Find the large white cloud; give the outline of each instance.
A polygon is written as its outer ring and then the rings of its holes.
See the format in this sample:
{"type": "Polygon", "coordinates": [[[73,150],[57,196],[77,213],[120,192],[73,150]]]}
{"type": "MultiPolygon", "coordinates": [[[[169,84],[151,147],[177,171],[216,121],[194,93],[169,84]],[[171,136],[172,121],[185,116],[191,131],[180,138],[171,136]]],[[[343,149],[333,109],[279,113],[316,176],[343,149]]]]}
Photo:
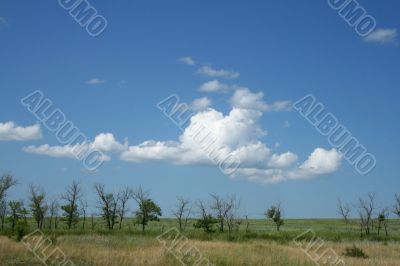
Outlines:
{"type": "MultiPolygon", "coordinates": [[[[169,161],[175,164],[215,164],[211,151],[218,151],[218,157],[236,156],[240,161],[240,167],[232,174],[232,178],[244,178],[265,183],[273,183],[293,179],[306,179],[334,172],[340,166],[341,157],[336,150],[327,150],[320,148],[315,149],[306,161],[301,164],[297,163],[299,157],[295,153],[288,151],[281,154],[275,152],[260,140],[267,134],[258,121],[264,112],[271,110],[271,106],[263,102],[263,93],[253,93],[247,89],[239,89],[231,99],[232,109],[226,115],[212,108],[199,112],[191,117],[189,125],[185,128],[178,141],[147,141],[139,145],[131,146],[121,154],[120,159],[135,162],[152,161],[169,161]],[[200,141],[208,139],[206,144],[200,141]]],[[[286,106],[278,110],[286,110],[286,106]]]]}
{"type": "MultiPolygon", "coordinates": [[[[262,93],[254,93],[247,89],[240,88],[236,90],[231,99],[232,109],[226,114],[222,113],[211,107],[208,98],[201,98],[194,101],[191,106],[197,106],[197,112],[193,115],[177,141],[165,140],[148,140],[140,144],[130,146],[126,140],[123,144],[117,141],[111,133],[103,133],[96,136],[92,143],[82,143],[77,145],[89,145],[107,154],[118,153],[121,160],[137,163],[149,161],[164,161],[179,165],[213,165],[218,160],[232,156],[239,159],[240,167],[231,174],[231,178],[241,178],[264,183],[276,183],[286,180],[307,179],[332,173],[338,169],[341,161],[341,155],[335,150],[326,150],[322,148],[316,148],[303,163],[298,163],[299,157],[294,152],[286,151],[280,154],[261,140],[268,134],[261,126],[259,121],[265,111],[271,111],[276,104],[268,104],[264,102],[262,93]]],[[[31,146],[24,148],[24,151],[56,157],[73,157],[72,151],[75,147],[71,146],[50,146],[46,144],[41,146],[31,146]]],[[[278,106],[275,111],[287,109],[286,103],[278,106]]]]}
{"type": "Polygon", "coordinates": [[[10,140],[19,141],[33,140],[38,139],[42,137],[41,129],[39,124],[37,124],[25,127],[17,126],[14,122],[10,121],[5,123],[0,123],[0,140],[6,141],[10,140]]]}

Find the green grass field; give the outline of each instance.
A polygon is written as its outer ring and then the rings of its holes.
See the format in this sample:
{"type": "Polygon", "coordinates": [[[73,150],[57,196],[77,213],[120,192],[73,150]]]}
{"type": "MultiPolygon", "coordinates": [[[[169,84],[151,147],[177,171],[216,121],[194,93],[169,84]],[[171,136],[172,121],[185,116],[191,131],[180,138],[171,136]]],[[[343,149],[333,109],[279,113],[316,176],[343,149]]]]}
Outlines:
{"type": "MultiPolygon", "coordinates": [[[[214,265],[319,265],[324,265],[321,260],[313,261],[311,257],[317,256],[312,248],[310,252],[312,256],[308,256],[302,249],[308,245],[312,239],[310,235],[302,239],[303,246],[297,246],[293,240],[299,235],[308,230],[315,232],[315,236],[324,241],[319,253],[331,248],[348,265],[400,265],[400,220],[390,220],[388,238],[383,232],[378,236],[375,228],[369,237],[361,236],[357,222],[353,220],[347,227],[342,220],[334,219],[306,219],[296,220],[285,220],[285,224],[278,233],[273,223],[265,220],[249,220],[249,226],[245,222],[229,236],[227,232],[206,233],[193,227],[194,221],[190,221],[185,231],[180,234],[188,238],[187,247],[196,247],[202,255],[214,265]],[[354,258],[343,255],[346,247],[352,247],[353,244],[362,249],[369,258],[354,258]]],[[[80,222],[75,229],[67,230],[63,222],[59,222],[58,229],[43,228],[44,235],[50,239],[54,247],[59,247],[75,265],[182,265],[178,258],[161,243],[157,240],[157,236],[178,225],[175,219],[163,219],[158,222],[151,222],[143,234],[139,226],[135,226],[131,219],[126,220],[122,229],[106,230],[100,217],[94,220],[94,231],[92,225],[90,217],[86,222],[84,231],[80,222]]],[[[16,237],[7,227],[0,239],[0,265],[42,265],[39,259],[20,242],[16,241],[16,237]]],[[[29,221],[30,231],[36,230],[33,221],[29,221]]],[[[196,265],[189,261],[185,265],[196,265]]]]}

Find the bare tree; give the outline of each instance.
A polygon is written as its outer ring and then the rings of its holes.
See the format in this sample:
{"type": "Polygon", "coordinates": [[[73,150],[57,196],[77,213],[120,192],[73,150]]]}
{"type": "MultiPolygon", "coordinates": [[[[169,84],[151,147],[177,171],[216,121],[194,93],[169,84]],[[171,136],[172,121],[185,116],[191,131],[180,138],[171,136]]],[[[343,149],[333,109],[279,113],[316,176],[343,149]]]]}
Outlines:
{"type": "MultiPolygon", "coordinates": [[[[52,229],[53,220],[54,218],[54,224],[56,225],[56,220],[58,216],[58,211],[60,207],[58,202],[55,198],[51,200],[49,204],[49,213],[50,217],[49,222],[49,228],[52,229]]],[[[54,227],[56,228],[56,226],[54,227]]]]}
{"type": "Polygon", "coordinates": [[[86,198],[81,198],[79,202],[80,202],[80,213],[81,213],[83,217],[81,218],[83,218],[82,223],[83,221],[82,226],[82,230],[85,230],[86,219],[87,213],[88,204],[86,198]]]}
{"type": "Polygon", "coordinates": [[[246,224],[246,230],[245,230],[247,234],[249,231],[250,223],[247,215],[245,216],[246,224]]]}
{"type": "Polygon", "coordinates": [[[48,210],[48,206],[45,201],[45,197],[46,197],[45,193],[42,188],[40,188],[32,184],[29,188],[30,198],[29,197],[30,202],[29,206],[33,217],[37,224],[37,228],[42,230],[44,219],[48,210]]]}
{"type": "Polygon", "coordinates": [[[144,191],[140,186],[136,191],[134,191],[132,195],[134,200],[135,200],[138,205],[138,209],[135,211],[136,221],[138,225],[139,223],[142,227],[142,232],[144,232],[145,228],[149,221],[159,221],[158,216],[161,216],[161,209],[153,200],[149,198],[149,193],[144,191]]]}
{"type": "Polygon", "coordinates": [[[393,211],[393,213],[399,217],[400,219],[400,194],[395,194],[395,203],[393,211]]]}
{"type": "Polygon", "coordinates": [[[219,220],[213,217],[208,208],[206,204],[202,201],[198,201],[196,204],[199,210],[200,214],[200,219],[198,219],[194,225],[195,228],[202,228],[205,232],[210,233],[215,231],[214,228],[214,224],[218,223],[220,221],[219,220]]]}
{"type": "Polygon", "coordinates": [[[99,207],[97,207],[101,210],[103,219],[105,220],[107,228],[110,230],[112,230],[117,222],[118,214],[117,215],[118,206],[117,197],[112,193],[107,193],[104,188],[104,184],[95,184],[95,189],[97,193],[98,197],[99,207]]]}
{"type": "Polygon", "coordinates": [[[348,219],[351,211],[351,209],[350,205],[342,203],[342,202],[339,198],[337,201],[337,208],[338,214],[342,216],[344,220],[346,225],[348,225],[349,221],[348,219]]]}
{"type": "Polygon", "coordinates": [[[372,217],[375,210],[375,198],[376,194],[374,193],[368,193],[367,198],[368,199],[365,199],[359,198],[358,209],[360,220],[361,232],[364,228],[366,235],[370,235],[371,227],[373,227],[373,221],[372,217]]]}
{"type": "Polygon", "coordinates": [[[1,226],[1,230],[4,230],[4,225],[7,214],[8,207],[7,202],[7,192],[12,186],[16,185],[16,180],[10,175],[3,175],[0,179],[0,214],[1,226]]]}
{"type": "Polygon", "coordinates": [[[235,228],[238,228],[241,223],[241,219],[239,217],[240,200],[237,200],[236,195],[231,195],[225,202],[225,213],[224,215],[226,223],[228,230],[229,236],[231,236],[232,232],[235,228]]]}
{"type": "Polygon", "coordinates": [[[219,222],[219,228],[221,232],[224,232],[224,227],[225,217],[227,209],[226,210],[227,207],[224,200],[217,195],[215,194],[210,194],[211,198],[212,196],[212,201],[211,208],[215,213],[216,216],[219,222]]]}
{"type": "Polygon", "coordinates": [[[93,212],[91,215],[91,230],[94,231],[96,225],[95,220],[95,215],[93,212]]]}
{"type": "Polygon", "coordinates": [[[61,196],[61,197],[66,203],[65,205],[61,206],[61,208],[64,212],[64,216],[68,229],[70,229],[74,226],[75,227],[79,220],[79,208],[78,203],[82,195],[81,192],[81,187],[79,183],[75,181],[73,181],[73,182],[67,189],[66,193],[61,196]]]}
{"type": "Polygon", "coordinates": [[[119,224],[119,229],[120,231],[122,227],[123,219],[124,219],[126,214],[128,211],[127,205],[128,201],[132,198],[133,194],[133,193],[132,189],[126,187],[118,193],[118,200],[119,204],[118,213],[120,219],[119,224]]]}
{"type": "Polygon", "coordinates": [[[172,211],[174,216],[177,218],[179,226],[180,231],[181,231],[185,230],[191,211],[190,201],[182,197],[177,197],[177,204],[174,210],[172,211]]]}

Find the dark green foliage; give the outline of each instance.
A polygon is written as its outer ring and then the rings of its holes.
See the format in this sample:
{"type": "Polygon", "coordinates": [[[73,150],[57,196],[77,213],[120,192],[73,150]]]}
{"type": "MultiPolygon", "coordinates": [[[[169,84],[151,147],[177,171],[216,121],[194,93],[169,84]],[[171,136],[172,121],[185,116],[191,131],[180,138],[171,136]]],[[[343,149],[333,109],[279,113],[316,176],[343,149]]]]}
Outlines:
{"type": "Polygon", "coordinates": [[[79,211],[78,202],[81,197],[81,191],[80,184],[74,181],[68,188],[66,192],[62,197],[62,199],[67,203],[60,208],[63,210],[63,216],[64,216],[63,220],[66,222],[68,229],[75,227],[79,220],[79,211]]]}
{"type": "Polygon", "coordinates": [[[48,207],[45,202],[45,193],[38,188],[31,184],[30,189],[30,202],[29,206],[33,217],[35,220],[37,224],[37,228],[42,229],[45,216],[48,209],[48,207]]]}
{"type": "Polygon", "coordinates": [[[75,227],[79,220],[79,217],[78,206],[75,204],[72,205],[70,204],[61,206],[63,213],[63,217],[64,215],[63,221],[65,221],[67,225],[68,229],[70,229],[73,227],[75,227]]]}
{"type": "Polygon", "coordinates": [[[21,220],[23,221],[19,221],[16,227],[16,237],[17,241],[21,241],[24,236],[29,232],[29,228],[28,224],[26,220],[21,220]]]}
{"type": "Polygon", "coordinates": [[[139,209],[135,212],[136,222],[138,224],[142,225],[142,231],[146,230],[145,229],[146,224],[147,225],[149,221],[159,221],[159,220],[158,216],[162,216],[161,209],[153,200],[149,199],[144,199],[139,205],[139,209]]]}
{"type": "Polygon", "coordinates": [[[11,230],[14,232],[15,229],[20,220],[20,219],[24,219],[25,222],[26,220],[27,210],[23,207],[23,203],[20,201],[10,201],[9,203],[10,213],[9,220],[11,224],[11,230]]]}
{"type": "Polygon", "coordinates": [[[284,225],[284,221],[281,216],[281,210],[279,204],[275,205],[277,206],[271,206],[271,208],[269,208],[265,214],[268,217],[266,218],[270,218],[276,225],[277,232],[278,231],[279,231],[281,226],[284,225]]]}
{"type": "Polygon", "coordinates": [[[210,233],[215,232],[215,230],[214,225],[218,223],[220,221],[211,215],[209,214],[204,216],[200,219],[198,219],[194,225],[195,228],[200,228],[204,230],[205,232],[210,233]]]}
{"type": "Polygon", "coordinates": [[[368,258],[368,257],[364,252],[363,250],[359,248],[354,245],[351,247],[346,247],[346,248],[343,254],[344,256],[360,258],[368,258]]]}
{"type": "Polygon", "coordinates": [[[0,216],[1,228],[2,232],[4,230],[4,226],[5,220],[7,213],[7,192],[10,188],[16,184],[16,180],[10,175],[3,175],[0,179],[0,216]]]}

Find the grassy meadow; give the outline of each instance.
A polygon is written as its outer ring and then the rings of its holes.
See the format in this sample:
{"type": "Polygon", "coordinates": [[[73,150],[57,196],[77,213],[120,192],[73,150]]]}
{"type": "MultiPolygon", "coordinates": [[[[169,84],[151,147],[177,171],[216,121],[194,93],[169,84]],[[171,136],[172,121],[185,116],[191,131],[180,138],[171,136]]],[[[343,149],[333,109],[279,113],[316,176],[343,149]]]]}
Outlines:
{"type": "MultiPolygon", "coordinates": [[[[334,219],[318,219],[286,220],[280,232],[277,232],[273,223],[262,219],[245,221],[229,236],[227,232],[206,233],[193,227],[194,221],[190,221],[186,229],[181,235],[188,238],[186,245],[197,248],[213,265],[317,265],[293,240],[307,230],[312,229],[316,236],[325,241],[319,253],[331,248],[344,261],[345,265],[400,265],[400,220],[389,220],[389,236],[385,237],[384,230],[378,237],[376,229],[367,237],[361,237],[357,222],[352,220],[348,226],[342,220],[334,219]],[[344,256],[345,249],[354,245],[361,249],[368,258],[344,256]]],[[[157,240],[157,236],[178,225],[174,219],[163,219],[158,222],[150,222],[143,234],[140,227],[134,224],[132,220],[127,219],[121,230],[115,229],[111,231],[104,228],[101,218],[95,218],[93,223],[89,217],[86,222],[84,231],[82,222],[78,223],[76,229],[68,230],[64,228],[64,224],[60,222],[57,229],[43,229],[43,233],[51,240],[53,245],[61,249],[70,260],[76,265],[182,265],[182,263],[157,240]]],[[[0,239],[0,265],[44,265],[6,228],[0,239]]],[[[305,237],[301,240],[305,248],[312,238],[305,237]]],[[[34,221],[30,221],[30,231],[35,229],[34,221]]],[[[317,261],[320,265],[324,265],[322,261],[317,261]]]]}

